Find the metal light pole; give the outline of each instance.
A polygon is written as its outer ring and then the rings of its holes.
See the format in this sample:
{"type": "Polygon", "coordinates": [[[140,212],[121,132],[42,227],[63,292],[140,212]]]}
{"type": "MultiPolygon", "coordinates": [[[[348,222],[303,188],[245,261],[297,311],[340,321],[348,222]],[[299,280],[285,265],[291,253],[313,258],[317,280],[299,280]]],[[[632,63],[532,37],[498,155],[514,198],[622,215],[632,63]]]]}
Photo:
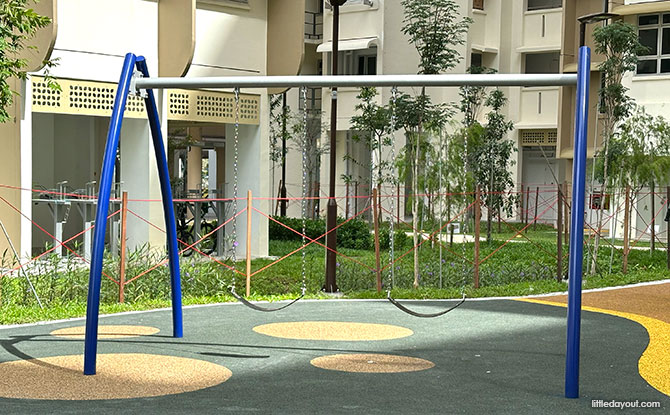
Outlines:
{"type": "Polygon", "coordinates": [[[286,137],[287,131],[286,122],[287,112],[286,92],[284,92],[282,96],[282,174],[281,179],[280,198],[280,216],[286,217],[287,213],[287,203],[286,196],[287,198],[286,179],[286,157],[287,153],[286,144],[286,137]]]}
{"type": "MultiPolygon", "coordinates": [[[[327,253],[326,254],[326,278],[324,287],[324,291],[331,293],[338,291],[336,283],[336,260],[337,238],[335,227],[337,226],[337,204],[335,199],[336,165],[337,105],[337,87],[333,87],[331,93],[330,147],[329,186],[329,198],[327,206],[327,231],[329,232],[326,238],[327,253]]],[[[333,10],[332,55],[332,68],[331,73],[334,77],[338,75],[338,49],[339,27],[339,7],[344,4],[347,0],[330,0],[333,10]]]]}

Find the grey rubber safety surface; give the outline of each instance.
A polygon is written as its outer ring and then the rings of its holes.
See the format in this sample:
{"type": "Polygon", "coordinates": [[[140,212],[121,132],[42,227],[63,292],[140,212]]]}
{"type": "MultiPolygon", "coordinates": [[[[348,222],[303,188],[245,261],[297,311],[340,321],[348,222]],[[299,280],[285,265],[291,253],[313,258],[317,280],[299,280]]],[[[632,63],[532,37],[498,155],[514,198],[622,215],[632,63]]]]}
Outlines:
{"type": "MultiPolygon", "coordinates": [[[[157,327],[162,331],[152,336],[99,341],[98,353],[137,353],[160,354],[200,359],[223,365],[232,371],[232,377],[226,382],[210,388],[181,394],[149,398],[88,401],[54,401],[0,398],[0,414],[72,413],[121,414],[173,413],[206,414],[237,413],[323,414],[354,413],[370,414],[529,413],[555,414],[595,412],[608,413],[602,409],[591,409],[591,400],[660,401],[661,410],[637,410],[646,413],[668,411],[670,399],[648,385],[638,372],[638,360],[648,343],[647,331],[637,323],[622,318],[584,311],[582,323],[580,399],[563,398],[565,360],[566,308],[507,300],[469,301],[445,316],[432,319],[420,319],[404,314],[386,301],[302,301],[278,313],[261,313],[238,304],[184,308],[184,338],[171,338],[171,316],[169,310],[101,317],[100,324],[133,324],[157,327]],[[253,332],[254,326],[276,322],[311,321],[316,320],[388,324],[409,328],[415,333],[409,337],[377,341],[315,341],[276,338],[253,332]],[[309,361],[317,357],[343,353],[382,353],[426,359],[436,364],[430,370],[403,373],[351,373],[327,370],[311,366],[309,361]]],[[[83,341],[49,336],[50,331],[83,324],[83,320],[59,323],[0,329],[0,362],[60,355],[83,354],[83,341]]],[[[404,301],[405,305],[422,312],[434,312],[449,306],[451,302],[418,302],[404,301]]]]}

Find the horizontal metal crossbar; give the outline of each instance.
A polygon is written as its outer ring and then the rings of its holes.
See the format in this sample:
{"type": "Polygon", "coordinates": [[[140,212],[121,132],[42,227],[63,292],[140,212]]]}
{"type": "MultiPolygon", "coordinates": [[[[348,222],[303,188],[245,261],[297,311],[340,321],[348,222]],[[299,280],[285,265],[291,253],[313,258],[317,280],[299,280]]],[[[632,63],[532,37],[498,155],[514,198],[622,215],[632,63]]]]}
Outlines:
{"type": "Polygon", "coordinates": [[[389,87],[416,86],[439,87],[476,86],[564,86],[577,84],[577,74],[462,74],[456,75],[446,74],[444,75],[384,75],[298,76],[250,76],[228,77],[180,78],[173,77],[157,78],[135,78],[134,83],[136,89],[162,89],[235,88],[300,87],[361,87],[366,86],[389,87]]]}

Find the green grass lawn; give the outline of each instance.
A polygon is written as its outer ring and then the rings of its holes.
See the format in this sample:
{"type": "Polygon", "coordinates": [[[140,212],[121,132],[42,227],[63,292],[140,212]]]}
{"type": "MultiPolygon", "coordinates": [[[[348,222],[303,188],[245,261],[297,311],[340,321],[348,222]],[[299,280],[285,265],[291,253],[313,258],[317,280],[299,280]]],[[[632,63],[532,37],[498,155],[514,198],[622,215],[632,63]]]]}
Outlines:
{"type": "MultiPolygon", "coordinates": [[[[468,297],[515,296],[567,291],[567,283],[557,280],[555,235],[546,229],[527,233],[533,244],[517,237],[518,242],[503,245],[507,234],[495,234],[492,244],[481,242],[480,289],[473,286],[473,243],[440,246],[426,241],[419,250],[419,274],[420,288],[414,289],[413,255],[407,242],[396,247],[393,265],[389,265],[389,250],[384,248],[381,253],[383,293],[376,292],[375,252],[370,250],[341,249],[336,266],[338,286],[347,298],[384,298],[386,288],[391,284],[395,298],[459,298],[464,291],[468,297]]],[[[46,267],[31,279],[46,308],[40,310],[24,278],[8,277],[0,278],[0,325],[84,316],[88,279],[88,268],[77,267],[67,263],[60,267],[46,267]]],[[[181,260],[183,301],[184,305],[234,301],[228,289],[234,283],[238,294],[245,291],[245,278],[210,260],[191,257],[181,260]]],[[[584,275],[584,288],[595,288],[666,279],[670,274],[666,268],[665,251],[634,251],[629,254],[629,274],[621,273],[621,250],[615,250],[611,273],[609,273],[610,247],[601,247],[596,276],[584,275]]],[[[118,286],[103,276],[101,292],[101,313],[170,307],[169,269],[161,266],[127,285],[125,292],[126,303],[118,304],[118,286]]],[[[302,252],[298,252],[252,276],[250,299],[272,301],[295,298],[301,291],[303,276],[302,252]]],[[[306,298],[324,298],[321,290],[325,275],[325,249],[313,243],[305,249],[304,278],[307,291],[306,298]]],[[[126,279],[132,278],[164,258],[160,254],[143,250],[129,255],[126,279]]],[[[301,247],[300,241],[274,241],[270,241],[270,255],[279,258],[301,247]]],[[[105,258],[105,272],[115,278],[118,268],[118,259],[105,258]]],[[[275,259],[254,259],[252,263],[252,274],[273,263],[275,259]]],[[[244,264],[240,261],[235,268],[244,270],[244,264]]],[[[567,260],[562,267],[567,269],[567,260]]]]}

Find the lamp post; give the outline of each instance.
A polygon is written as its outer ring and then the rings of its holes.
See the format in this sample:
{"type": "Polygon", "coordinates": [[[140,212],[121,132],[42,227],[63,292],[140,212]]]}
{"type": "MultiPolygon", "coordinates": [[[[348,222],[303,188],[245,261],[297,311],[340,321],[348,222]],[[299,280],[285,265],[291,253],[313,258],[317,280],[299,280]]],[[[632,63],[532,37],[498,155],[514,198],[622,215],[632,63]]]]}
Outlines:
{"type": "Polygon", "coordinates": [[[285,217],[287,216],[287,204],[286,173],[286,157],[287,153],[286,142],[286,138],[287,132],[286,127],[287,109],[286,92],[283,92],[282,99],[282,169],[282,173],[280,193],[280,216],[285,217]]]}
{"type": "Polygon", "coordinates": [[[619,16],[618,14],[609,12],[607,7],[609,6],[607,1],[605,1],[604,11],[602,12],[595,13],[582,16],[577,19],[580,24],[580,42],[579,46],[585,46],[586,28],[587,24],[597,23],[598,22],[608,20],[619,16]]]}
{"type": "MultiPolygon", "coordinates": [[[[331,293],[338,291],[336,280],[336,260],[337,238],[335,227],[337,219],[337,204],[335,199],[336,165],[337,106],[337,88],[333,87],[331,91],[331,111],[330,134],[330,139],[329,194],[329,198],[327,206],[327,229],[326,244],[327,248],[326,257],[326,275],[324,291],[331,293]]],[[[338,49],[339,27],[339,7],[344,4],[347,0],[329,0],[333,10],[332,54],[332,59],[331,74],[335,76],[338,75],[338,49]]]]}

